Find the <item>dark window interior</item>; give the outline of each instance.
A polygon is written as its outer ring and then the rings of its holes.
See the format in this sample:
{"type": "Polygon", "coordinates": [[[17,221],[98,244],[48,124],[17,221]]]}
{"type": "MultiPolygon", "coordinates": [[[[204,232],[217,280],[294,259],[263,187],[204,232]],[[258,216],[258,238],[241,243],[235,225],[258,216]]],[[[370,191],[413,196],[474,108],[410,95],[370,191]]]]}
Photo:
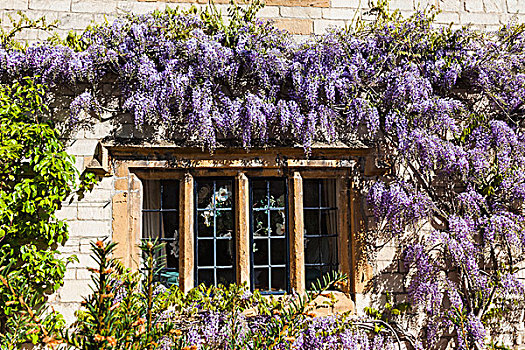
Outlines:
{"type": "Polygon", "coordinates": [[[142,240],[156,240],[164,244],[164,248],[159,253],[159,258],[163,260],[164,267],[159,273],[157,277],[160,281],[168,285],[178,284],[179,258],[179,182],[175,180],[143,180],[143,186],[142,235],[142,240]]]}
{"type": "MultiPolygon", "coordinates": [[[[284,178],[258,178],[250,180],[250,207],[252,258],[252,287],[266,293],[283,293],[289,290],[289,259],[287,182],[284,178]]],[[[195,248],[196,284],[214,285],[235,283],[235,247],[234,243],[235,215],[233,192],[233,178],[197,178],[195,186],[195,248]]],[[[303,185],[305,266],[306,284],[307,290],[319,278],[328,273],[338,270],[338,214],[335,179],[304,179],[303,185]]],[[[178,284],[179,270],[179,182],[175,180],[143,180],[142,240],[158,240],[166,245],[159,254],[164,266],[157,276],[158,280],[168,285],[178,284]]]]}
{"type": "Polygon", "coordinates": [[[287,216],[287,194],[286,181],[282,179],[252,179],[251,184],[251,208],[252,266],[252,284],[254,288],[269,293],[283,293],[288,290],[289,273],[288,268],[288,239],[287,216]]]}
{"type": "Polygon", "coordinates": [[[304,180],[303,185],[304,229],[305,261],[306,286],[308,290],[316,280],[330,272],[338,270],[337,231],[337,210],[335,180],[331,179],[317,179],[313,180],[304,180]]]}
{"type": "Polygon", "coordinates": [[[196,182],[196,221],[195,225],[196,239],[196,284],[216,285],[220,284],[227,285],[235,282],[235,268],[234,223],[233,179],[216,179],[198,178],[196,182]]]}

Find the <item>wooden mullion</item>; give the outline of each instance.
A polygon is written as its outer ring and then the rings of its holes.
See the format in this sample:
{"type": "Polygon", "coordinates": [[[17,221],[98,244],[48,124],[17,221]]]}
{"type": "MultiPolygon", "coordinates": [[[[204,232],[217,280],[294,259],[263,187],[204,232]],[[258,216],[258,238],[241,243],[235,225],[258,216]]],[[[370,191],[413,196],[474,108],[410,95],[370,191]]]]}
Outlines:
{"type": "Polygon", "coordinates": [[[192,175],[188,173],[186,173],[180,185],[180,212],[179,221],[180,225],[179,234],[179,245],[180,249],[179,260],[179,286],[183,292],[187,292],[194,287],[194,243],[194,179],[192,175]]]}
{"type": "Polygon", "coordinates": [[[289,181],[289,244],[290,248],[289,255],[290,287],[298,293],[302,295],[305,291],[304,242],[304,223],[303,200],[303,184],[301,174],[295,171],[289,181]]]}
{"type": "Polygon", "coordinates": [[[249,190],[249,180],[245,173],[239,172],[236,177],[235,208],[236,206],[235,221],[236,266],[236,280],[238,284],[246,283],[249,289],[250,285],[250,225],[249,190]]]}
{"type": "Polygon", "coordinates": [[[344,176],[338,178],[336,184],[338,215],[338,230],[339,234],[338,243],[338,251],[339,267],[340,271],[348,276],[349,282],[345,288],[345,292],[350,292],[353,280],[352,276],[351,265],[352,261],[354,261],[351,252],[354,246],[351,240],[350,233],[351,227],[350,223],[353,217],[353,213],[351,208],[349,191],[350,191],[348,178],[344,176]]]}

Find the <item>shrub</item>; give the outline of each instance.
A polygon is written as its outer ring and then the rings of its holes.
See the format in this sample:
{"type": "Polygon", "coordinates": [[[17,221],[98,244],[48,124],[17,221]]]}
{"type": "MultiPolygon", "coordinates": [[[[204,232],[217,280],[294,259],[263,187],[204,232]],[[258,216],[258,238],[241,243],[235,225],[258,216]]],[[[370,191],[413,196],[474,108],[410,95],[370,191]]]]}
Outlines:
{"type": "Polygon", "coordinates": [[[525,194],[525,141],[523,130],[525,107],[525,25],[508,25],[493,33],[433,26],[434,12],[417,12],[408,18],[387,11],[384,1],[372,9],[376,20],[311,38],[300,45],[267,23],[252,21],[252,12],[240,12],[229,27],[212,12],[166,10],[141,16],[130,15],[112,22],[88,28],[81,36],[71,35],[66,40],[23,48],[11,45],[0,48],[0,78],[5,81],[29,75],[54,87],[64,84],[81,87],[71,104],[71,120],[77,123],[85,111],[99,116],[106,109],[100,98],[103,80],[113,73],[121,88],[123,103],[121,112],[133,114],[136,126],[163,125],[166,133],[159,137],[199,146],[213,150],[219,138],[227,138],[245,148],[256,146],[302,144],[307,155],[314,141],[342,141],[376,149],[377,163],[385,167],[385,176],[355,179],[375,216],[376,229],[368,232],[371,247],[392,241],[404,248],[403,259],[409,272],[407,284],[410,302],[427,317],[417,338],[429,349],[451,335],[460,349],[483,348],[488,341],[488,330],[495,334],[509,315],[521,315],[525,287],[519,274],[525,261],[525,219],[523,214],[525,194]]]}
{"type": "Polygon", "coordinates": [[[0,348],[5,349],[15,349],[27,341],[53,343],[55,334],[63,327],[63,320],[58,313],[48,310],[46,304],[47,295],[56,291],[61,285],[67,262],[72,259],[60,259],[55,247],[67,240],[67,224],[54,215],[72,191],[86,189],[93,180],[93,176],[87,176],[77,185],[78,172],[74,166],[74,158],[66,154],[58,133],[50,122],[41,119],[47,108],[43,101],[45,87],[26,77],[11,84],[0,84],[0,170],[0,348]]]}
{"type": "Polygon", "coordinates": [[[394,348],[390,331],[373,328],[373,324],[362,319],[358,323],[347,313],[326,317],[316,317],[313,312],[319,307],[330,307],[312,302],[320,295],[330,293],[328,289],[341,284],[347,277],[337,274],[328,276],[317,282],[313,290],[305,295],[285,295],[278,297],[265,297],[257,291],[251,292],[244,286],[235,285],[211,287],[201,285],[184,294],[175,285],[168,289],[154,279],[158,268],[155,257],[160,246],[147,241],[141,247],[144,254],[143,274],[132,273],[122,268],[117,260],[110,257],[116,244],[99,241],[92,245],[93,256],[99,267],[92,270],[93,293],[84,300],[82,310],[78,312],[78,318],[71,329],[65,333],[64,338],[69,345],[82,349],[232,349],[355,349],[358,345],[362,349],[394,348]]]}

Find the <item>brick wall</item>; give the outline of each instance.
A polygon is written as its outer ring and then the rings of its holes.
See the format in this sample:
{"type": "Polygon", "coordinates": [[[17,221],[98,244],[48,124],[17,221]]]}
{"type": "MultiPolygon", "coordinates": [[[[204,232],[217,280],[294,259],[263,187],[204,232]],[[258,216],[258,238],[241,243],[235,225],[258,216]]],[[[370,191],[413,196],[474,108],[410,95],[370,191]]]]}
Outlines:
{"type": "MultiPolygon", "coordinates": [[[[1,0],[0,5],[0,15],[3,25],[8,25],[8,14],[21,10],[33,18],[44,16],[49,20],[59,20],[59,33],[64,34],[71,30],[81,30],[94,21],[112,20],[117,15],[128,12],[145,13],[153,10],[179,6],[186,8],[192,5],[201,6],[208,0],[171,0],[165,1],[143,0],[1,0]]],[[[260,17],[274,19],[277,26],[298,35],[321,34],[328,28],[348,25],[356,15],[361,16],[370,6],[370,0],[267,0],[267,6],[259,12],[260,17]]],[[[437,17],[438,23],[445,24],[454,23],[455,25],[472,24],[476,27],[491,30],[497,28],[501,23],[506,23],[514,17],[522,23],[525,19],[525,0],[391,0],[390,9],[398,9],[407,14],[418,7],[423,8],[432,5],[442,11],[437,17]]],[[[22,39],[37,40],[45,38],[48,34],[36,31],[28,31],[22,39]]],[[[216,0],[218,8],[224,10],[229,0],[216,0]]]]}

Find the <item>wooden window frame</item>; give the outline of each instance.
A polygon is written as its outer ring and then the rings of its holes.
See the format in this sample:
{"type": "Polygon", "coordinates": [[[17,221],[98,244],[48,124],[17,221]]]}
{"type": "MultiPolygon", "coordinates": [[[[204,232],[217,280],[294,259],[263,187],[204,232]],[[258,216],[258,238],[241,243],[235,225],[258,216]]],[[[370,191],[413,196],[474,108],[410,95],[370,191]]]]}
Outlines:
{"type": "MultiPolygon", "coordinates": [[[[110,156],[113,160],[111,172],[116,176],[115,185],[116,192],[113,201],[113,239],[120,243],[115,255],[122,258],[125,265],[132,268],[138,268],[139,254],[137,244],[141,238],[142,179],[178,179],[180,192],[179,199],[179,286],[185,292],[194,287],[195,275],[195,201],[194,197],[195,177],[227,177],[234,178],[235,236],[235,270],[236,282],[251,286],[250,212],[249,183],[251,177],[287,177],[288,189],[289,276],[290,289],[299,293],[305,293],[303,184],[303,179],[336,179],[338,218],[338,251],[339,271],[350,276],[350,283],[347,287],[348,292],[359,292],[357,284],[365,279],[367,272],[357,266],[355,229],[356,225],[355,202],[351,180],[355,163],[350,158],[333,160],[327,159],[304,159],[303,151],[293,153],[298,159],[292,158],[277,162],[274,154],[261,156],[243,154],[237,158],[235,154],[223,155],[228,161],[213,159],[209,154],[196,157],[190,154],[185,154],[186,158],[197,159],[187,163],[174,164],[170,160],[158,159],[136,160],[137,155],[128,153],[128,157],[122,157],[122,152],[116,152],[110,156]]],[[[339,158],[336,154],[342,155],[338,149],[334,154],[322,154],[325,158],[329,156],[339,158]]]]}

